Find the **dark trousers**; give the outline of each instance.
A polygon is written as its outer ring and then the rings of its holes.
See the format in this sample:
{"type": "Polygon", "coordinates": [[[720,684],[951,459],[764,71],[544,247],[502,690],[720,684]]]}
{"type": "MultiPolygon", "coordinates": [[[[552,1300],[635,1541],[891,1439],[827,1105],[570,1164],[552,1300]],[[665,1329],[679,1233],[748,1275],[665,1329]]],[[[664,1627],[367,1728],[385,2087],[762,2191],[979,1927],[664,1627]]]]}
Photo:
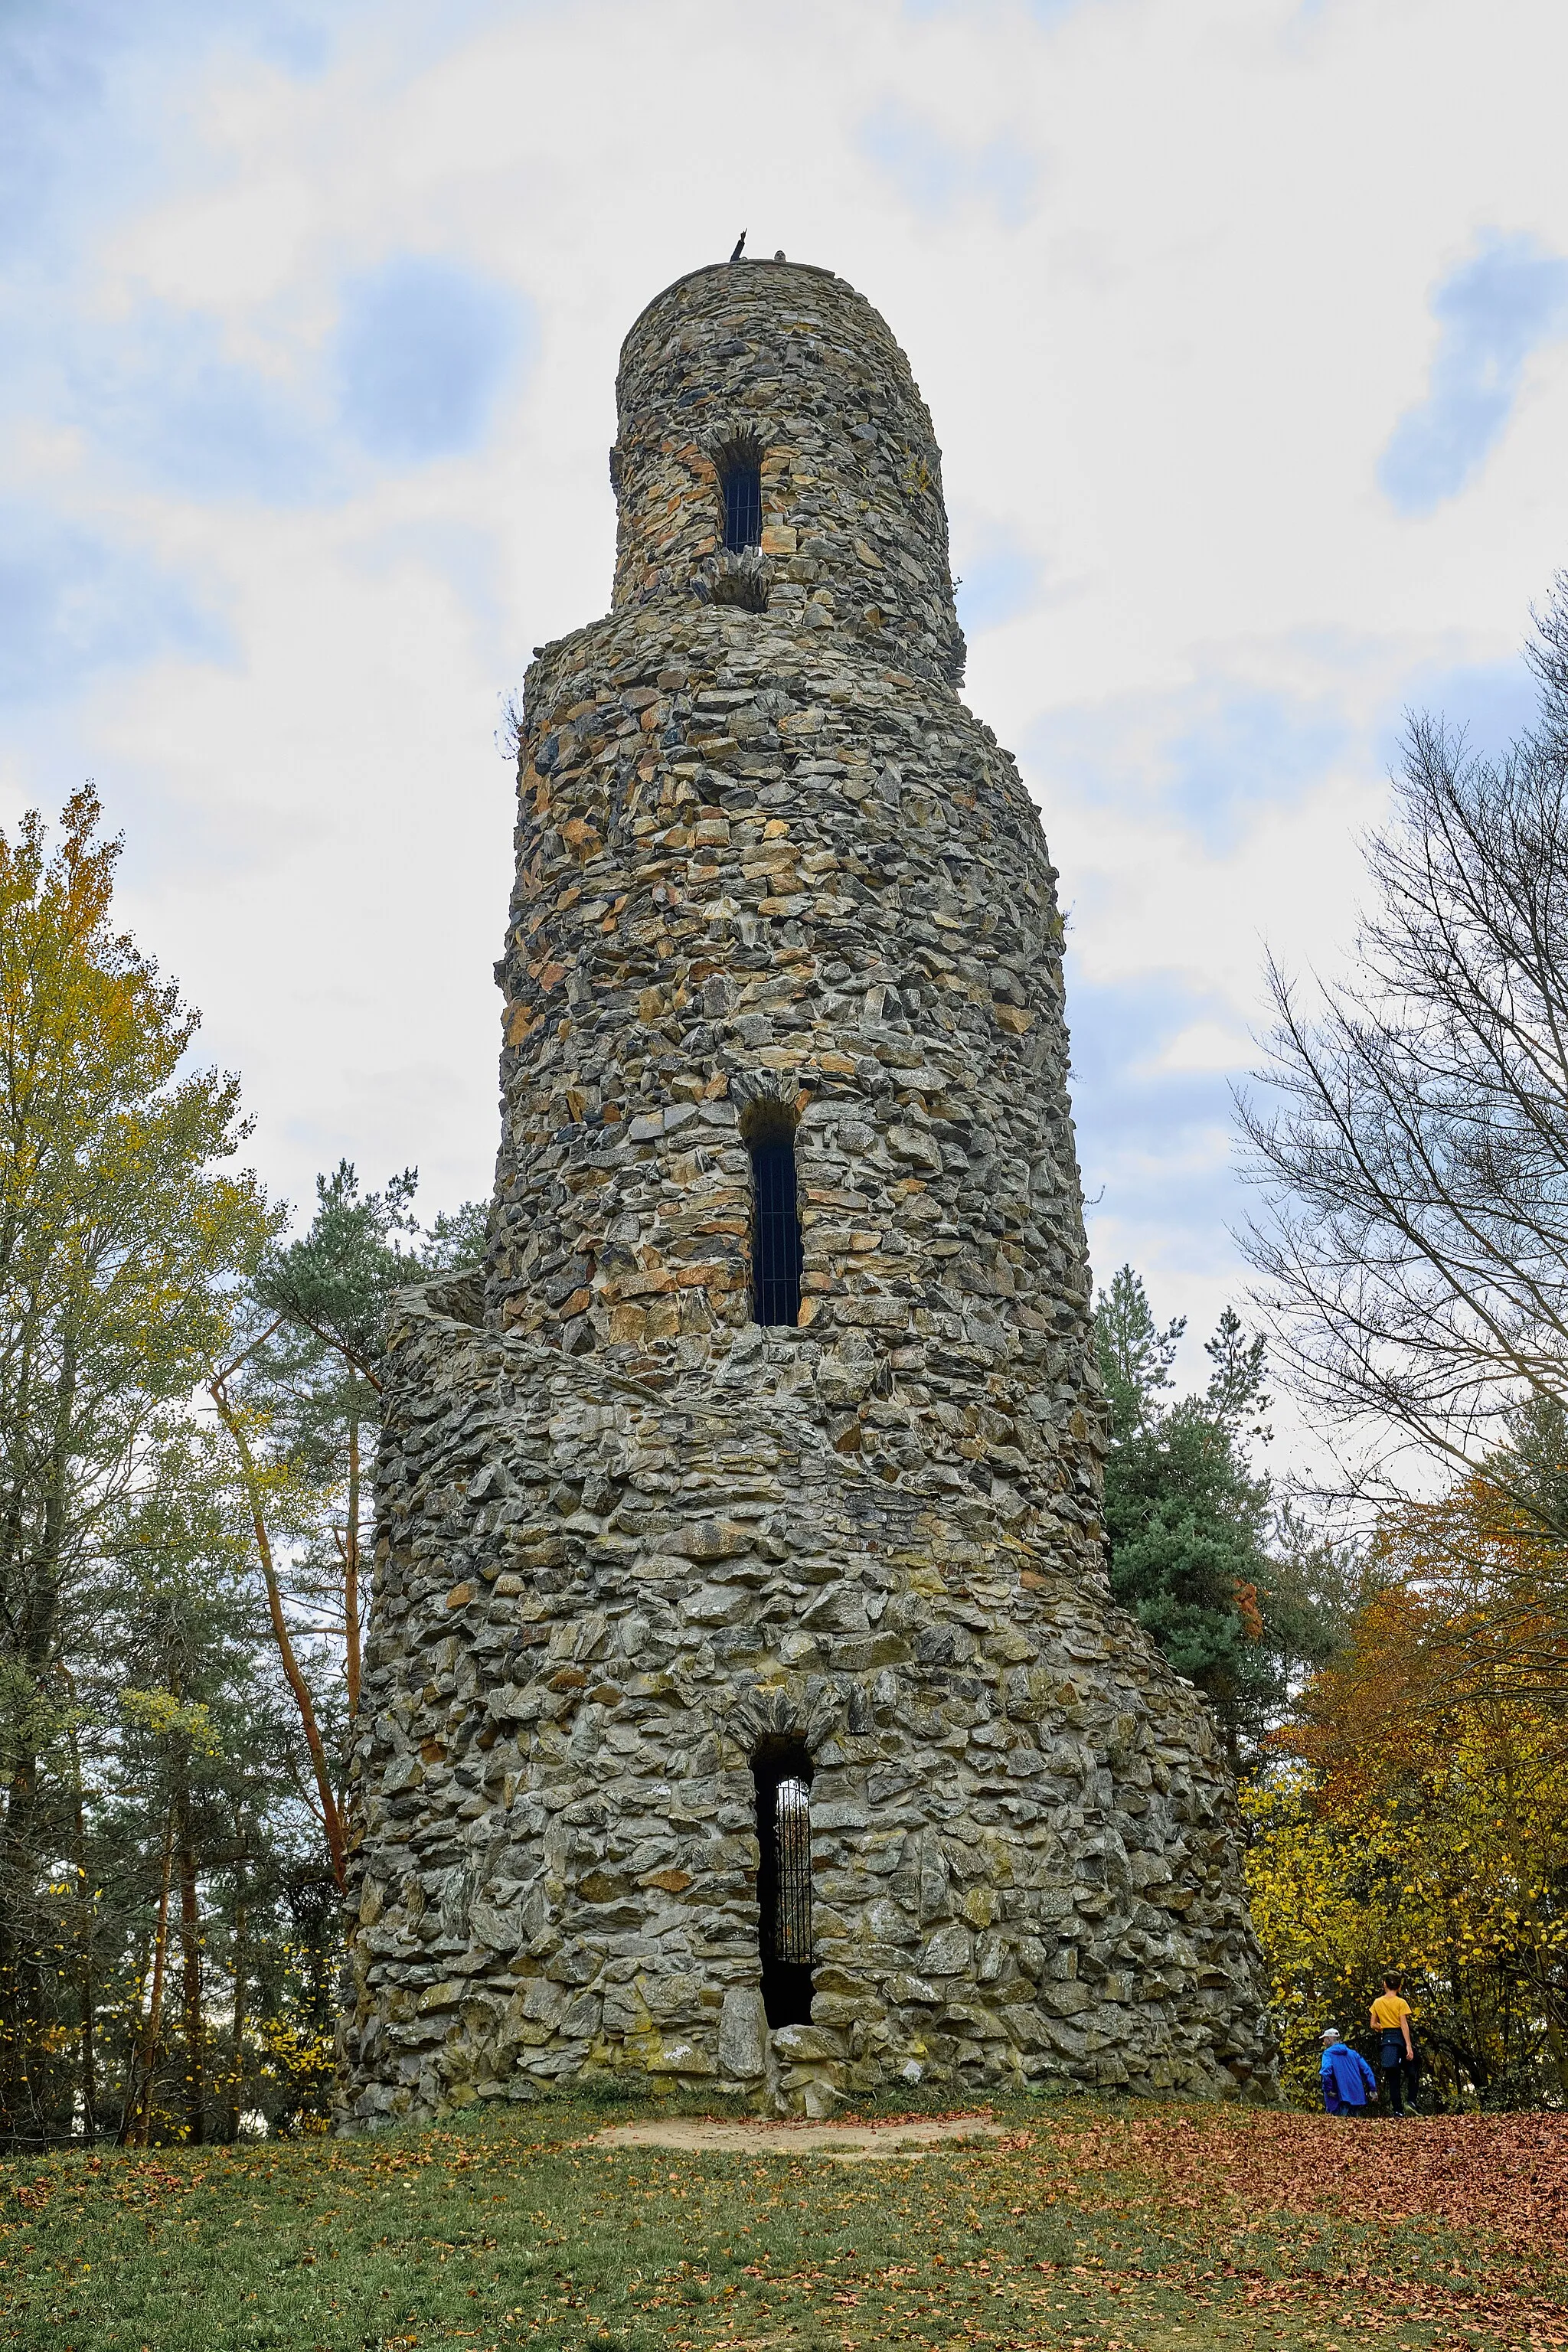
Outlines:
{"type": "Polygon", "coordinates": [[[1384,2032],[1382,2037],[1381,2065],[1392,2114],[1402,2116],[1405,2111],[1405,2101],[1407,2093],[1411,2107],[1415,2107],[1416,2089],[1416,2068],[1415,2059],[1407,2056],[1402,2032],[1384,2032]]]}

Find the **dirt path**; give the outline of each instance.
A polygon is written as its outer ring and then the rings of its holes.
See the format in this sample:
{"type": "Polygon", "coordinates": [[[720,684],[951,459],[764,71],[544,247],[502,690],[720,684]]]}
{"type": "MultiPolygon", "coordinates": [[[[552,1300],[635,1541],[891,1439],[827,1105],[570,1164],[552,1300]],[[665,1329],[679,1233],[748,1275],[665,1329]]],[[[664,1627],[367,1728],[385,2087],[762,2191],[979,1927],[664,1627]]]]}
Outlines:
{"type": "Polygon", "coordinates": [[[962,2145],[1008,2135],[1009,2127],[979,2116],[925,2119],[906,2118],[879,2125],[855,2125],[824,2122],[710,2119],[679,2117],[613,2126],[596,2134],[589,2144],[603,2147],[655,2147],[687,2152],[710,2152],[748,2156],[813,2154],[841,2162],[919,2158],[942,2143],[962,2145]]]}

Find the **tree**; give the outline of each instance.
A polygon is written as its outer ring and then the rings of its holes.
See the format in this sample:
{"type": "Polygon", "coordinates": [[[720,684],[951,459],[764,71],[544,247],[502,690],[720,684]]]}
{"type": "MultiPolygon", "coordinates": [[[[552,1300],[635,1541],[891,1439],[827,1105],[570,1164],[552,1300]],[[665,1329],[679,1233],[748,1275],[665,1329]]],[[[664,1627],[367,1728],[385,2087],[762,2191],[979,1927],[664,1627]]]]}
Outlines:
{"type": "Polygon", "coordinates": [[[360,1696],[363,1591],[363,1550],[367,1451],[379,1423],[384,1318],[395,1289],[424,1275],[470,1263],[483,1251],[484,1211],[476,1202],[437,1216],[426,1235],[411,1208],[418,1173],[406,1169],[379,1192],[362,1192],[354,1166],[343,1160],[331,1176],[318,1176],[316,1213],[304,1235],[268,1250],[247,1295],[236,1299],[228,1360],[212,1367],[207,1391],[234,1447],[248,1505],[273,1633],[310,1755],[316,1801],[336,1883],[343,1885],[347,1846],[342,1791],[360,1696]],[[299,1652],[301,1640],[312,1655],[342,1659],[342,1737],[331,1742],[322,1728],[323,1702],[299,1652]]]}
{"type": "Polygon", "coordinates": [[[1123,1265],[1096,1305],[1094,1333],[1110,1421],[1105,1486],[1112,1596],[1136,1616],[1175,1666],[1203,1690],[1216,1710],[1233,1762],[1239,1761],[1243,1740],[1256,1740],[1302,1669],[1330,1655],[1337,1633],[1332,1582],[1339,1565],[1331,1548],[1312,1540],[1296,1516],[1276,1507],[1268,1480],[1250,1470],[1247,1447],[1267,1439],[1264,1341],[1247,1338],[1235,1311],[1227,1307],[1205,1349],[1212,1369],[1205,1391],[1169,1402],[1171,1370],[1185,1322],[1157,1325],[1140,1276],[1123,1265]]]}
{"type": "MultiPolygon", "coordinates": [[[[1361,2024],[1386,1968],[1405,1971],[1426,2051],[1451,2097],[1501,2105],[1568,2093],[1568,1724],[1527,1680],[1513,1682],[1483,1603],[1497,1551],[1507,1543],[1500,1496],[1468,1479],[1441,1501],[1392,1512],[1377,1532],[1379,1587],[1362,1609],[1346,1649],[1304,1692],[1294,1716],[1268,1742],[1279,1763],[1245,1792],[1253,1831],[1248,1867],[1253,1916],[1270,1964],[1285,2041],[1288,2078],[1308,2092],[1321,2029],[1361,2024]],[[1455,1673],[1456,1657],[1469,1659],[1468,1676],[1455,1673]]],[[[1526,1549],[1540,1540],[1531,1526],[1515,1520],[1526,1549]]]]}
{"type": "Polygon", "coordinates": [[[221,1890],[256,1864],[258,1810],[266,1811],[274,1837],[283,1826],[289,1759],[288,1720],[268,1672],[270,1654],[255,1610],[246,1496],[221,1433],[186,1412],[167,1417],[130,1504],[104,1531],[103,1617],[94,1651],[120,1720],[116,1736],[99,1744],[105,1787],[116,1787],[122,1821],[142,1846],[142,1886],[154,1903],[148,1940],[149,1963],[122,2102],[122,2134],[145,2146],[154,2127],[199,2144],[243,2089],[244,1938],[226,1936],[221,1890]],[[220,2054],[209,2032],[210,1971],[227,1943],[231,2032],[227,2053],[220,2054]],[[166,2030],[164,1988],[178,1957],[180,1994],[174,2032],[166,2030]],[[175,2086],[161,2082],[174,2065],[175,2086]]]}
{"type": "Polygon", "coordinates": [[[380,1318],[396,1283],[470,1261],[482,1243],[482,1214],[471,1204],[420,1232],[409,1209],[413,1173],[364,1196],[347,1163],[319,1186],[315,1220],[292,1244],[253,1178],[223,1171],[246,1134],[236,1079],[192,1065],[197,1017],[112,920],[117,842],[104,842],[91,790],[74,798],[52,849],[37,814],[0,845],[0,2138],[16,2145],[115,2134],[137,2143],[237,2137],[261,2115],[272,2129],[324,2127],[340,1912],[331,1862],[342,1863],[342,1793],[356,1688],[367,1471],[379,1414],[380,1318]]]}
{"type": "MultiPolygon", "coordinates": [[[[1268,1094],[1238,1097],[1238,1112],[1262,1205],[1244,1241],[1258,1271],[1275,1358],[1339,1446],[1357,1445],[1346,1466],[1353,1491],[1394,1497],[1408,1450],[1459,1473],[1481,1467],[1559,1548],[1568,1543],[1568,1482],[1557,1437],[1568,1409],[1568,575],[1560,576],[1527,655],[1540,685],[1536,724],[1496,760],[1479,756],[1440,719],[1413,714],[1407,724],[1390,822],[1366,846],[1375,905],[1361,925],[1352,980],[1303,992],[1269,962],[1275,1024],[1259,1078],[1268,1094]],[[1552,1433],[1551,1475],[1518,1440],[1527,1428],[1552,1433]]],[[[1568,1622],[1568,1578],[1556,1574],[1557,1608],[1568,1622]]]]}
{"type": "Polygon", "coordinates": [[[255,1261],[270,1228],[268,1208],[254,1177],[215,1172],[245,1137],[236,1078],[184,1066],[198,1020],[112,920],[112,883],[121,844],[99,838],[100,806],[89,785],[70,800],[52,854],[37,812],[26,816],[14,841],[0,834],[0,1693],[5,1804],[0,1831],[0,2129],[15,2137],[37,2131],[47,2097],[42,1981],[48,1903],[41,1872],[51,1852],[68,1841],[68,1782],[53,1774],[71,1711],[66,1663],[92,1611],[97,1535],[131,1486],[157,1414],[189,1391],[222,1323],[224,1290],[255,1261]]]}
{"type": "MultiPolygon", "coordinates": [[[[425,1258],[400,1245],[401,1236],[419,1234],[410,1204],[418,1183],[416,1170],[391,1178],[382,1192],[362,1193],[354,1166],[344,1160],[331,1177],[317,1178],[317,1212],[307,1234],[269,1256],[257,1283],[258,1302],[278,1318],[266,1348],[254,1359],[250,1387],[265,1386],[279,1414],[279,1435],[292,1462],[311,1471],[337,1499],[329,1524],[308,1560],[317,1591],[342,1629],[350,1735],[359,1706],[362,1643],[362,1525],[365,1432],[379,1425],[384,1322],[393,1292],[426,1268],[425,1258]]],[[[453,1247],[458,1223],[472,1208],[437,1220],[432,1245],[438,1255],[453,1247]]]]}
{"type": "Polygon", "coordinates": [[[1432,1700],[1537,1697],[1560,1709],[1568,1683],[1568,1612],[1563,1608],[1563,1550],[1554,1533],[1562,1498],[1548,1491],[1564,1479],[1565,1451],[1560,1416],[1549,1401],[1537,1399],[1514,1416],[1512,1443],[1436,1500],[1406,1502],[1384,1516],[1375,1549],[1377,1559],[1434,1604],[1426,1643],[1432,1700]]]}
{"type": "Polygon", "coordinates": [[[275,1321],[220,1362],[208,1364],[207,1392],[233,1448],[237,1476],[246,1502],[272,1637],[308,1748],[318,1814],[334,1880],[340,1890],[345,1882],[347,1850],[338,1776],[334,1773],[310,1681],[300,1660],[285,1591],[286,1554],[280,1557],[280,1546],[308,1537],[311,1505],[293,1465],[268,1444],[268,1411],[235,1386],[240,1375],[251,1368],[277,1326],[275,1321]]]}

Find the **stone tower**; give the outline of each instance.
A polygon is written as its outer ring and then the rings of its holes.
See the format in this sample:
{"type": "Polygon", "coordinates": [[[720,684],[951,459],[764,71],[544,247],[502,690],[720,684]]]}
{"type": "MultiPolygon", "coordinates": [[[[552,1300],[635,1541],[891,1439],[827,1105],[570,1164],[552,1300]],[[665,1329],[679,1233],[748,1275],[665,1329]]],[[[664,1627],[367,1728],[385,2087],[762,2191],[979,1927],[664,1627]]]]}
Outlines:
{"type": "Polygon", "coordinates": [[[630,2069],[816,2113],[877,2085],[1074,2082],[1221,2095],[1267,2087],[1272,2068],[1227,1778],[1206,1707],[1109,1599],[1080,1190],[1069,1114],[1057,877],[1015,764],[964,705],[938,448],[905,357],[870,305],[827,270],[765,261],[699,269],[654,299],[626,339],[618,383],[618,550],[611,614],[542,650],[529,671],[520,742],[517,877],[504,957],[503,1128],[486,1274],[402,1294],[390,1332],[374,1607],[356,1778],[361,1828],[344,2033],[345,2120],[429,2113],[597,2069],[630,2069]]]}

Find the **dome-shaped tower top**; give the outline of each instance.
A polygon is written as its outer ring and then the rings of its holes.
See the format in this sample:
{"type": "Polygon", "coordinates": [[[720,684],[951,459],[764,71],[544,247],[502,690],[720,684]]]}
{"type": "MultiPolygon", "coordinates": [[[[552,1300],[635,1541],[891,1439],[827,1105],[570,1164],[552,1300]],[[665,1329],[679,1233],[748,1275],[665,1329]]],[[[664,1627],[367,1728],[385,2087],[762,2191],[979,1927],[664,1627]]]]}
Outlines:
{"type": "Polygon", "coordinates": [[[689,598],[752,608],[885,646],[897,663],[958,684],[965,652],[954,606],[938,446],[906,357],[874,308],[831,271],[791,263],[741,262],[710,267],[681,278],[647,307],[624,341],[617,383],[618,438],[610,461],[620,506],[615,606],[689,598]]]}

